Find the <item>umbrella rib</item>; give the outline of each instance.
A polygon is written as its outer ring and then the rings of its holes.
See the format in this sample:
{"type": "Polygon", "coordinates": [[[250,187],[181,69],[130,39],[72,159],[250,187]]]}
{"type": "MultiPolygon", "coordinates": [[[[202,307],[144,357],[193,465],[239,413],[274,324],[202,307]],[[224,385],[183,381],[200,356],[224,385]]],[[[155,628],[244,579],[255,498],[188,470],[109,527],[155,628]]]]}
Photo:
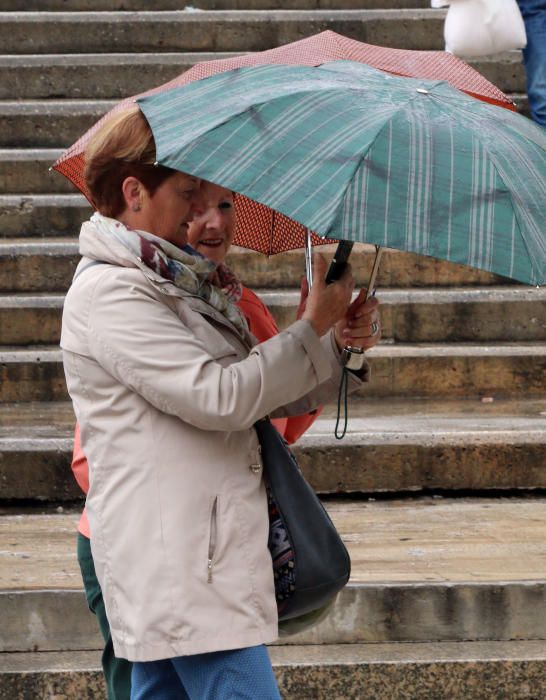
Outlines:
{"type": "MultiPolygon", "coordinates": [[[[521,220],[521,214],[519,208],[514,205],[514,197],[515,193],[505,183],[504,169],[494,154],[491,153],[487,143],[481,136],[481,132],[477,132],[476,138],[487,155],[494,171],[505,188],[512,204],[512,210],[514,218],[517,223],[519,236],[528,255],[531,265],[533,271],[539,281],[543,278],[544,274],[537,265],[537,261],[535,256],[530,249],[528,241],[522,233],[523,228],[521,220]]],[[[430,96],[434,98],[436,103],[440,108],[447,107],[450,102],[444,95],[432,92],[430,96]]],[[[486,109],[492,109],[491,106],[480,103],[480,106],[486,109]]],[[[468,112],[475,119],[476,113],[472,110],[468,112]]],[[[381,129],[376,135],[374,142],[381,132],[381,129]]],[[[369,148],[370,151],[373,146],[373,141],[369,148]]],[[[404,107],[409,104],[405,103],[404,107]]]]}
{"type": "Polygon", "coordinates": [[[511,202],[513,214],[518,226],[518,232],[524,247],[527,251],[531,266],[540,284],[540,280],[544,277],[544,272],[537,267],[537,261],[534,253],[530,250],[528,242],[522,232],[523,229],[521,220],[520,207],[523,207],[523,203],[516,207],[514,203],[514,196],[516,193],[511,188],[506,185],[505,180],[504,168],[498,161],[495,154],[491,153],[487,143],[484,143],[478,131],[476,137],[484,151],[487,155],[495,172],[505,187],[511,202]]]}
{"type": "MultiPolygon", "coordinates": [[[[388,120],[381,124],[377,130],[366,152],[362,154],[359,160],[355,165],[352,177],[348,181],[344,191],[343,196],[339,201],[344,202],[348,191],[355,175],[361,167],[363,162],[374,146],[377,140],[385,129],[389,127],[389,125],[392,121],[393,115],[397,115],[400,111],[406,107],[410,100],[409,100],[403,105],[398,106],[395,111],[391,115],[388,120]]],[[[331,229],[324,235],[328,237],[332,233],[331,229]]]]}

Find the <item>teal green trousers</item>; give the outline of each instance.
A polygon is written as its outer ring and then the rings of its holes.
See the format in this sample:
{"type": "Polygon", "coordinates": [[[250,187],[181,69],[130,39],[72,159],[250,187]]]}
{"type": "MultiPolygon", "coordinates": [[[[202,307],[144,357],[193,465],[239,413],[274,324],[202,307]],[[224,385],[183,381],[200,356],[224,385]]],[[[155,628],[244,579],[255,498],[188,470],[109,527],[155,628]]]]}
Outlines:
{"type": "Polygon", "coordinates": [[[115,658],[113,646],[101,588],[96,575],[91,551],[90,540],[78,532],[77,547],[77,554],[83,580],[87,602],[90,610],[96,615],[105,644],[102,656],[102,665],[108,692],[108,700],[130,700],[132,663],[123,659],[115,658]]]}

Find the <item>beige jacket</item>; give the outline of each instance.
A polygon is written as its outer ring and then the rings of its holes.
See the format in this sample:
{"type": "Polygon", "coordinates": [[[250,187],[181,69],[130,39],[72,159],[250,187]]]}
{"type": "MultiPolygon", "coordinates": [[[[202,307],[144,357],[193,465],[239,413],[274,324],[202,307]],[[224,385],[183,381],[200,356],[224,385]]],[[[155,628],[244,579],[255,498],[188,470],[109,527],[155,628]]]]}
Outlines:
{"type": "MultiPolygon", "coordinates": [[[[252,338],[243,339],[222,315],[207,303],[176,288],[147,269],[123,247],[83,233],[80,238],[81,267],[94,258],[111,264],[94,266],[80,274],[68,292],[64,308],[61,344],[67,382],[81,430],[82,444],[90,466],[90,487],[87,502],[96,572],[102,588],[116,655],[138,662],[250,646],[273,641],[277,636],[277,615],[270,554],[267,547],[268,518],[255,421],[267,415],[301,414],[337,395],[340,373],[338,354],[330,336],[319,340],[308,322],[300,320],[275,337],[251,349],[252,338]]],[[[351,391],[360,386],[361,380],[351,376],[351,391]]]]}

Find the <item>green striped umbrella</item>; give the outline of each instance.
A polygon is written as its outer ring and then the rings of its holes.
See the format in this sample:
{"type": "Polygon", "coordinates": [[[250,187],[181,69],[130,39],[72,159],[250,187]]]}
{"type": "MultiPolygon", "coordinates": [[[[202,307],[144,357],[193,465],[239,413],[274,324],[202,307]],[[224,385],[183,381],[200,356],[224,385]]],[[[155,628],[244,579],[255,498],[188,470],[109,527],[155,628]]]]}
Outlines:
{"type": "Polygon", "coordinates": [[[323,237],[355,241],[424,254],[494,272],[533,285],[545,281],[546,235],[546,131],[520,115],[473,99],[441,81],[427,81],[396,77],[352,61],[338,61],[317,67],[270,65],[238,69],[138,100],[155,136],[159,163],[213,181],[284,214],[323,237]]]}

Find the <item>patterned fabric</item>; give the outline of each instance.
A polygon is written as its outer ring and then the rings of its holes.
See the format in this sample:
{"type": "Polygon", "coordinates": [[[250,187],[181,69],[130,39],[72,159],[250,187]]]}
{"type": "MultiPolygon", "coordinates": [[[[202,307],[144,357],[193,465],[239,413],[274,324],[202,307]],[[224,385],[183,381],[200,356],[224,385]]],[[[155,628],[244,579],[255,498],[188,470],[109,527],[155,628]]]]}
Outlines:
{"type": "Polygon", "coordinates": [[[222,289],[230,301],[236,303],[241,300],[243,293],[243,286],[241,282],[229,267],[223,263],[217,266],[215,276],[210,280],[215,284],[222,289]]]}
{"type": "Polygon", "coordinates": [[[270,525],[268,541],[268,547],[272,556],[276,598],[279,615],[282,613],[287,601],[295,589],[295,556],[288,535],[269,487],[267,487],[268,509],[270,525]]]}
{"type": "Polygon", "coordinates": [[[359,241],[442,258],[534,284],[545,282],[546,242],[543,229],[546,198],[546,132],[521,115],[476,100],[457,91],[444,82],[395,77],[352,61],[338,61],[314,68],[302,66],[264,66],[238,69],[137,101],[154,131],[159,163],[213,181],[265,205],[325,237],[359,241]]]}
{"type": "MultiPolygon", "coordinates": [[[[93,226],[103,237],[115,239],[136,256],[138,260],[161,277],[172,282],[177,287],[202,298],[227,318],[239,331],[242,335],[246,335],[248,329],[245,318],[226,293],[211,281],[211,275],[215,274],[216,265],[189,246],[180,248],[163,239],[144,231],[129,230],[124,224],[114,219],[96,213],[83,226],[93,226]]],[[[234,285],[234,280],[230,278],[228,284],[234,285]]]]}

